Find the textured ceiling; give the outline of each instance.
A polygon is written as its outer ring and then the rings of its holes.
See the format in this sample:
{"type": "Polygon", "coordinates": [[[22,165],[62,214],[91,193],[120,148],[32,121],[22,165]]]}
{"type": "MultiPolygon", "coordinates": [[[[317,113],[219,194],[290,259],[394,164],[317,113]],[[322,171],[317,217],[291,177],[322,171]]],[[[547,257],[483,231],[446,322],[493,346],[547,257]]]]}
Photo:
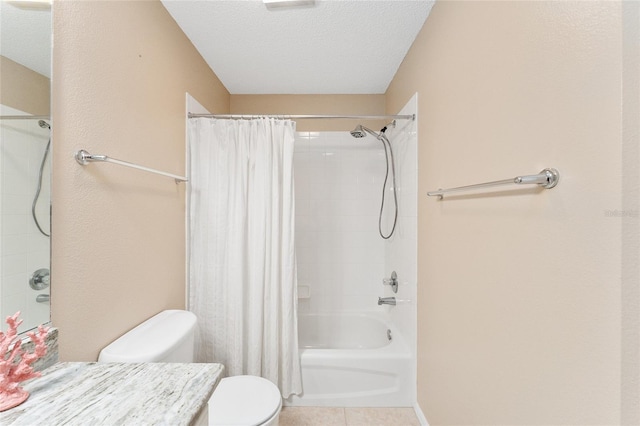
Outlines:
{"type": "Polygon", "coordinates": [[[433,6],[433,1],[427,0],[412,1],[398,0],[385,1],[369,0],[316,0],[315,5],[295,8],[267,8],[261,0],[199,0],[162,0],[163,4],[231,94],[375,94],[384,93],[433,6]]]}
{"type": "Polygon", "coordinates": [[[22,9],[4,1],[0,1],[0,54],[24,66],[50,78],[51,74],[51,12],[47,9],[22,9]]]}
{"type": "MultiPolygon", "coordinates": [[[[316,0],[315,5],[297,8],[268,8],[259,0],[163,0],[164,5],[231,93],[236,94],[359,94],[384,93],[401,62],[427,17],[433,4],[430,0],[407,1],[403,0],[316,0]]],[[[28,10],[20,9],[4,1],[0,1],[0,54],[48,77],[51,73],[51,13],[47,10],[28,10]]]]}

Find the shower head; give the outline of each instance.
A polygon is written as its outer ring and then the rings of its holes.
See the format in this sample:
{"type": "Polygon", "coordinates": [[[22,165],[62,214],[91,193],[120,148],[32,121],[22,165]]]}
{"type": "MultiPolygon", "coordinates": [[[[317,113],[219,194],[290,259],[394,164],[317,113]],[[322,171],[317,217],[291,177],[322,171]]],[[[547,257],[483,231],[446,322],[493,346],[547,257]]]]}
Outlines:
{"type": "Polygon", "coordinates": [[[48,123],[43,120],[39,120],[38,123],[39,126],[44,129],[44,128],[51,129],[51,127],[48,123]]]}
{"type": "Polygon", "coordinates": [[[353,137],[358,138],[362,138],[366,136],[366,132],[370,134],[378,139],[380,139],[380,134],[379,134],[372,130],[360,124],[358,125],[357,125],[355,129],[350,132],[353,137]]]}
{"type": "Polygon", "coordinates": [[[366,134],[364,130],[362,125],[358,125],[355,129],[350,132],[351,135],[355,138],[362,138],[366,136],[366,134]]]}

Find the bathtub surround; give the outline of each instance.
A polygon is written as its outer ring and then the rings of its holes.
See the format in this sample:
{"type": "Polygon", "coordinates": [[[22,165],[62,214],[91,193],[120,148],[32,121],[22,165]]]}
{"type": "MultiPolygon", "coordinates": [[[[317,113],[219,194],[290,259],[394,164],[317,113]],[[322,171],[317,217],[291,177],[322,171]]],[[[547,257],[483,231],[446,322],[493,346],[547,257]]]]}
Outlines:
{"type": "Polygon", "coordinates": [[[392,272],[384,270],[384,241],[378,234],[378,214],[380,207],[380,192],[385,173],[384,154],[381,143],[373,137],[356,139],[346,132],[301,132],[297,134],[294,154],[296,194],[296,244],[299,285],[309,287],[310,299],[300,299],[299,311],[307,314],[350,312],[377,311],[377,297],[383,293],[382,279],[392,272]]]}
{"type": "Polygon", "coordinates": [[[618,424],[620,420],[621,380],[620,266],[621,262],[621,218],[607,217],[604,212],[621,208],[622,46],[621,2],[462,2],[438,1],[387,91],[387,110],[396,112],[415,92],[419,92],[418,304],[418,403],[430,424],[618,424]],[[432,189],[500,179],[530,170],[534,173],[552,164],[563,173],[561,185],[535,194],[508,189],[435,200],[424,193],[432,189]]]}
{"type": "MultiPolygon", "coordinates": [[[[415,359],[416,179],[416,127],[411,120],[397,120],[396,128],[388,126],[387,134],[394,150],[399,204],[399,214],[396,232],[389,240],[382,239],[378,232],[378,216],[381,205],[381,190],[385,175],[384,151],[381,142],[372,136],[355,139],[347,132],[298,132],[294,157],[296,182],[296,242],[299,284],[309,294],[299,300],[301,352],[304,392],[301,398],[293,397],[284,404],[303,406],[412,406],[415,400],[415,359]],[[383,277],[388,279],[394,269],[398,269],[400,280],[398,295],[382,284],[383,277]],[[397,306],[377,306],[379,296],[398,297],[397,306]],[[373,348],[367,341],[381,339],[385,345],[373,348]],[[394,340],[389,342],[386,330],[391,330],[394,340]]],[[[393,224],[394,204],[388,181],[382,228],[387,235],[393,224]]],[[[416,100],[412,101],[401,114],[414,114],[416,100]]]]}
{"type": "MultiPolygon", "coordinates": [[[[384,286],[382,295],[388,297],[395,296],[397,301],[396,308],[385,309],[391,323],[399,330],[411,353],[409,382],[405,384],[410,396],[411,406],[416,402],[416,388],[417,320],[417,291],[419,285],[417,273],[417,235],[418,217],[417,206],[419,196],[424,195],[418,193],[418,121],[398,120],[395,125],[388,127],[387,134],[394,150],[398,194],[399,214],[396,231],[392,237],[384,243],[385,261],[385,270],[388,274],[394,269],[398,276],[398,292],[394,294],[389,286],[384,286]]],[[[416,92],[398,114],[418,114],[418,96],[416,92]]],[[[387,207],[385,221],[387,225],[393,222],[393,209],[387,207]]]]}
{"type": "MultiPolygon", "coordinates": [[[[400,309],[387,309],[389,316],[398,329],[402,330],[403,335],[414,353],[416,348],[416,308],[417,286],[417,203],[419,195],[417,191],[418,125],[418,121],[398,120],[394,126],[389,126],[386,133],[393,146],[395,159],[399,209],[399,214],[396,232],[391,238],[384,243],[385,261],[385,271],[388,276],[394,269],[398,277],[398,292],[394,293],[389,286],[384,286],[382,296],[395,296],[400,309]]],[[[417,114],[417,106],[418,94],[415,94],[398,114],[417,114]]],[[[393,210],[392,206],[386,206],[383,226],[387,229],[393,222],[393,210]]],[[[388,188],[387,200],[391,199],[390,188],[388,188]]]]}
{"type": "Polygon", "coordinates": [[[294,203],[293,158],[295,123],[289,120],[264,119],[244,120],[225,120],[206,118],[189,119],[190,217],[189,307],[198,317],[199,327],[196,342],[196,359],[200,362],[222,362],[231,376],[246,374],[264,377],[277,384],[284,398],[302,391],[298,353],[296,275],[294,235],[294,203]]]}

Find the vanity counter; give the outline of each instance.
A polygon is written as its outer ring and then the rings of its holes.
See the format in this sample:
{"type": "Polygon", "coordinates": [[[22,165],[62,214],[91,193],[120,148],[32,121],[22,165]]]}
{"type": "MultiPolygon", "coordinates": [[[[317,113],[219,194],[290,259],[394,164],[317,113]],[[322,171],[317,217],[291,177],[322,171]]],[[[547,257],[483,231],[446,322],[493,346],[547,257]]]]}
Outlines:
{"type": "Polygon", "coordinates": [[[220,364],[172,363],[143,363],[137,364],[115,363],[59,363],[43,371],[41,377],[23,383],[23,388],[32,394],[24,403],[0,414],[0,424],[5,425],[118,425],[125,424],[148,425],[188,425],[194,423],[205,407],[213,391],[223,376],[224,367],[220,364]]]}

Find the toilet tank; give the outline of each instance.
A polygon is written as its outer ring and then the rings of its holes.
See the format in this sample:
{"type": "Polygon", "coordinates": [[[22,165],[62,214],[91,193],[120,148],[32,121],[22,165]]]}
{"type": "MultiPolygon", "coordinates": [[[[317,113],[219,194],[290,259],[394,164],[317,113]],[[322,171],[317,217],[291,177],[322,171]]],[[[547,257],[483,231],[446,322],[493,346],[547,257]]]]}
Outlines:
{"type": "Polygon", "coordinates": [[[166,310],[154,316],[132,329],[104,348],[100,353],[98,362],[125,362],[129,363],[146,362],[194,362],[194,343],[197,320],[195,315],[189,311],[177,310],[166,310]]]}

